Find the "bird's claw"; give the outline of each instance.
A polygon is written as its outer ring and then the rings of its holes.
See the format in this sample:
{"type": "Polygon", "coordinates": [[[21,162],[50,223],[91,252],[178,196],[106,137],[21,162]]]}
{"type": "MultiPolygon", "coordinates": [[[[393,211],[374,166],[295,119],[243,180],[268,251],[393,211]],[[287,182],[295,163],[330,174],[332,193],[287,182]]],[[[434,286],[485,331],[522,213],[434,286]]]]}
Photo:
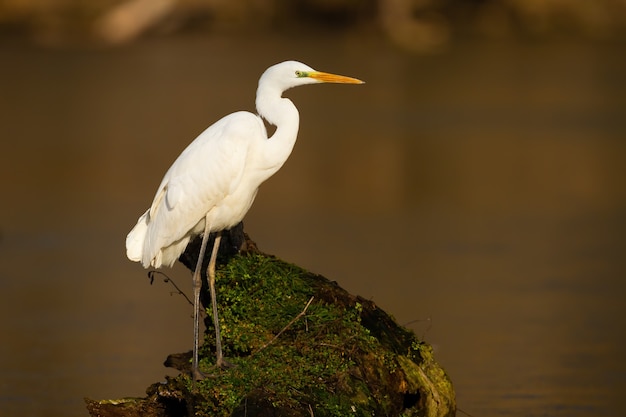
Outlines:
{"type": "Polygon", "coordinates": [[[203,373],[198,369],[193,369],[191,373],[191,374],[193,381],[200,381],[206,378],[206,375],[203,373]]]}
{"type": "MultiPolygon", "coordinates": [[[[192,369],[191,374],[193,381],[199,381],[203,380],[207,378],[214,378],[218,376],[214,374],[206,374],[202,372],[198,369],[192,369]]],[[[226,370],[234,368],[238,366],[221,357],[217,362],[215,366],[218,370],[226,370]]]]}
{"type": "Polygon", "coordinates": [[[217,362],[216,366],[220,369],[224,370],[229,369],[236,367],[236,365],[230,362],[223,358],[221,358],[217,360],[217,362]]]}

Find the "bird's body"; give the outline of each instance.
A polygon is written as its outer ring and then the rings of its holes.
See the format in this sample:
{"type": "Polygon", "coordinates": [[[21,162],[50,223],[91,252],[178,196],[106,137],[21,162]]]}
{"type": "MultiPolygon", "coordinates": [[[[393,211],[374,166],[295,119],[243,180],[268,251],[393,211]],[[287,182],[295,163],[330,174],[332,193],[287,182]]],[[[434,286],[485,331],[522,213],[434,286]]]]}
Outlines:
{"type": "Polygon", "coordinates": [[[223,118],[208,128],[187,147],[169,169],[161,182],[150,209],[140,217],[137,225],[127,237],[127,250],[129,259],[141,262],[144,267],[172,266],[185,249],[191,238],[203,233],[207,219],[212,231],[229,229],[241,221],[251,206],[260,184],[278,170],[279,166],[269,166],[257,156],[267,138],[263,122],[259,116],[246,112],[237,112],[223,118]]]}
{"type": "MultiPolygon", "coordinates": [[[[194,277],[194,314],[195,322],[193,375],[198,378],[197,358],[200,269],[209,233],[229,229],[241,221],[251,206],[261,184],[280,169],[290,154],[296,141],[299,125],[299,113],[294,104],[281,93],[294,86],[323,82],[350,83],[363,83],[357,79],[319,72],[299,62],[287,61],[268,68],[259,80],[256,103],[259,115],[242,111],[225,116],[201,133],[180,155],[166,173],[158,189],[151,206],[140,218],[125,240],[129,260],[141,262],[144,267],[171,266],[184,251],[189,241],[197,235],[203,235],[203,241],[194,277]],[[262,117],[277,128],[269,138],[262,117]]],[[[220,243],[217,235],[208,269],[216,330],[218,366],[222,360],[214,287],[215,257],[220,243]]]]}

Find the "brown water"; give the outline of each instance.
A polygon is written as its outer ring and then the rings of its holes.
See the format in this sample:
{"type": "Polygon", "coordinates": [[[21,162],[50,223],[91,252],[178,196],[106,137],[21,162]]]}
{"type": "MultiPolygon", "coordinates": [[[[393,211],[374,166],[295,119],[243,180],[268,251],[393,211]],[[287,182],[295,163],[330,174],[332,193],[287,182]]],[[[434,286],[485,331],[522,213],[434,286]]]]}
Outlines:
{"type": "MultiPolygon", "coordinates": [[[[626,387],[626,237],[626,57],[621,44],[559,44],[463,43],[437,56],[409,56],[375,39],[323,36],[314,39],[271,37],[251,39],[186,37],[148,41],[115,50],[42,50],[6,40],[0,44],[0,190],[0,337],[0,416],[85,416],[82,397],[109,398],[143,394],[144,387],[172,372],[160,366],[167,354],[191,348],[191,309],[162,282],[150,286],[144,270],[125,259],[123,238],[150,201],[166,168],[193,137],[220,116],[238,109],[252,109],[258,75],[270,64],[295,57],[317,68],[363,78],[365,86],[315,86],[288,92],[301,111],[301,134],[293,155],[281,171],[263,186],[245,226],[262,249],[332,278],[352,292],[369,297],[430,342],[455,384],[459,407],[475,416],[622,416],[621,398],[626,387]]],[[[179,266],[168,272],[187,289],[189,274],[179,266]]]]}

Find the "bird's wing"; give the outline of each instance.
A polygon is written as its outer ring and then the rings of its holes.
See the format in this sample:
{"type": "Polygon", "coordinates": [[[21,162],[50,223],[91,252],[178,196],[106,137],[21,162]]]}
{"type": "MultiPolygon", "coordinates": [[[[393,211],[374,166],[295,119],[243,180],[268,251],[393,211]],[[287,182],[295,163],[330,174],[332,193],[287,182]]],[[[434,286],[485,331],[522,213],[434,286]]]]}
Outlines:
{"type": "MultiPolygon", "coordinates": [[[[143,262],[155,264],[154,260],[162,250],[186,238],[180,252],[184,250],[190,235],[199,233],[203,230],[196,230],[198,225],[210,210],[238,187],[246,170],[246,163],[250,144],[256,137],[265,133],[265,129],[258,116],[245,112],[237,112],[225,117],[211,126],[198,136],[181,154],[166,173],[158,189],[149,212],[148,228],[143,253],[143,262]]],[[[163,264],[172,264],[180,253],[173,259],[162,259],[163,264]]]]}

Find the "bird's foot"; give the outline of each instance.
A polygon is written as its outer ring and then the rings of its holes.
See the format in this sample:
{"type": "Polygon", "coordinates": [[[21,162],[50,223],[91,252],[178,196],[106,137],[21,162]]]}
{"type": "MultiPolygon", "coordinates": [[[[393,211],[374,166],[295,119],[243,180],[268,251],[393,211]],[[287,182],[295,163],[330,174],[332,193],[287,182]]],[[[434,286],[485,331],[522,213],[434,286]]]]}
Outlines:
{"type": "MultiPolygon", "coordinates": [[[[193,381],[199,381],[203,380],[207,378],[214,378],[219,375],[212,373],[207,374],[202,372],[198,369],[192,369],[191,374],[193,381]]],[[[217,360],[215,367],[218,370],[225,370],[233,368],[237,366],[223,358],[217,360]]]]}
{"type": "Polygon", "coordinates": [[[193,368],[191,374],[193,381],[200,381],[206,378],[206,375],[199,370],[200,369],[195,368],[194,370],[193,368]]]}
{"type": "Polygon", "coordinates": [[[217,359],[217,361],[216,366],[220,369],[224,370],[236,367],[236,366],[237,365],[233,364],[222,357],[221,357],[217,359]]]}

